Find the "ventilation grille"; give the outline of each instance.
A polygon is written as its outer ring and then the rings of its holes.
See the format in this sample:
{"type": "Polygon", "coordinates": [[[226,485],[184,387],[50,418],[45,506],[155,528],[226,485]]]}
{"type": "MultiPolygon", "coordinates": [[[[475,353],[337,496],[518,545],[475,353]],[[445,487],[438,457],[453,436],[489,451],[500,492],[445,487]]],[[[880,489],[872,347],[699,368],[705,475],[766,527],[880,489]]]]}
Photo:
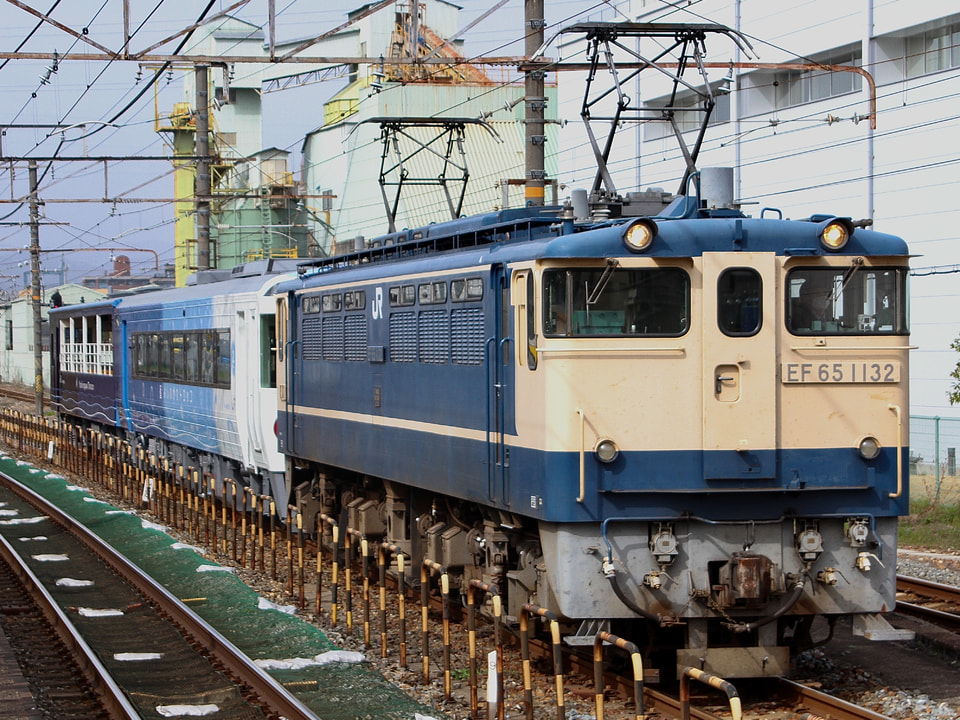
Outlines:
{"type": "Polygon", "coordinates": [[[413,312],[391,313],[390,320],[390,361],[400,363],[412,363],[417,361],[417,326],[416,317],[413,312]]]}
{"type": "Polygon", "coordinates": [[[451,315],[452,333],[452,360],[453,364],[470,365],[481,365],[484,360],[484,328],[482,312],[480,308],[466,308],[454,310],[451,315]]]}
{"type": "Polygon", "coordinates": [[[451,339],[450,320],[446,310],[421,312],[419,319],[420,362],[424,363],[439,364],[446,364],[450,357],[451,339]]]}

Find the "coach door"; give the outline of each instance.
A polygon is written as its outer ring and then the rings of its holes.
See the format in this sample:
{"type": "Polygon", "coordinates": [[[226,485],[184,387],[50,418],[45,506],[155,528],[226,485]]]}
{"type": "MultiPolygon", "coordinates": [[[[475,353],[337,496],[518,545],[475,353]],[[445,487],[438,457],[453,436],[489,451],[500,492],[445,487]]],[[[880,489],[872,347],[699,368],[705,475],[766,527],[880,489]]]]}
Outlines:
{"type": "Polygon", "coordinates": [[[702,366],[704,479],[709,480],[745,480],[775,477],[777,423],[776,336],[776,256],[772,253],[739,253],[706,253],[702,256],[703,270],[703,359],[702,366]]]}
{"type": "Polygon", "coordinates": [[[293,421],[291,412],[292,394],[292,372],[294,365],[293,359],[290,355],[292,349],[291,330],[289,319],[289,296],[277,295],[276,320],[276,365],[278,408],[280,415],[278,426],[278,432],[281,452],[290,452],[292,448],[293,421]]]}

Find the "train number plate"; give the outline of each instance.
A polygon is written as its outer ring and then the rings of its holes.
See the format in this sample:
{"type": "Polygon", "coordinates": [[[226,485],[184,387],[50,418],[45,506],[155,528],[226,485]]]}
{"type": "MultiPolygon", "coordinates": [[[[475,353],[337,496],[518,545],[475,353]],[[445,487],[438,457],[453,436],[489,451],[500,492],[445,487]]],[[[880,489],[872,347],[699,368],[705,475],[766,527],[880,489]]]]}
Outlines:
{"type": "Polygon", "coordinates": [[[879,362],[863,361],[831,361],[827,362],[805,362],[781,363],[781,381],[788,384],[809,383],[898,383],[901,377],[901,363],[894,361],[879,362]]]}

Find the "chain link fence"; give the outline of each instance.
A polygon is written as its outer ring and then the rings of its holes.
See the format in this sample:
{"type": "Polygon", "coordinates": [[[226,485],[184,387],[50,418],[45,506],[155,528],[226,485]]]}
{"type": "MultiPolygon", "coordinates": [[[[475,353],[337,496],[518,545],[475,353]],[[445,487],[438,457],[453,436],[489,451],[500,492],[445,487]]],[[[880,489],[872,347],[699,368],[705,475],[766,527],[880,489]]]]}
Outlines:
{"type": "Polygon", "coordinates": [[[911,499],[928,498],[934,502],[953,503],[960,503],[960,478],[957,471],[957,451],[960,446],[960,418],[948,418],[921,416],[910,416],[910,477],[911,499]]]}

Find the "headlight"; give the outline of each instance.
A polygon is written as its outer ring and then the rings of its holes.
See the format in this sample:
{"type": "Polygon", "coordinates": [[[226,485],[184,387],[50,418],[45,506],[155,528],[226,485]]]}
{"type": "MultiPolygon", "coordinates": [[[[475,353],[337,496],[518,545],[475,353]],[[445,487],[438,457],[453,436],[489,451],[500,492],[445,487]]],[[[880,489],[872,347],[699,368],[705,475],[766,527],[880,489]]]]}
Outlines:
{"type": "Polygon", "coordinates": [[[874,436],[866,436],[858,442],[858,451],[862,458],[866,460],[873,460],[879,455],[881,447],[879,442],[874,436]]]}
{"type": "Polygon", "coordinates": [[[654,221],[645,218],[634,221],[628,226],[624,232],[624,242],[630,250],[637,251],[644,251],[650,246],[657,233],[657,226],[654,221]]]}
{"type": "Polygon", "coordinates": [[[616,460],[619,455],[619,450],[616,444],[611,439],[603,439],[598,442],[594,450],[596,456],[599,461],[603,463],[608,464],[616,460]]]}
{"type": "Polygon", "coordinates": [[[843,248],[852,234],[853,228],[849,221],[837,218],[832,220],[826,224],[820,234],[820,239],[822,244],[827,250],[836,251],[843,248]]]}

